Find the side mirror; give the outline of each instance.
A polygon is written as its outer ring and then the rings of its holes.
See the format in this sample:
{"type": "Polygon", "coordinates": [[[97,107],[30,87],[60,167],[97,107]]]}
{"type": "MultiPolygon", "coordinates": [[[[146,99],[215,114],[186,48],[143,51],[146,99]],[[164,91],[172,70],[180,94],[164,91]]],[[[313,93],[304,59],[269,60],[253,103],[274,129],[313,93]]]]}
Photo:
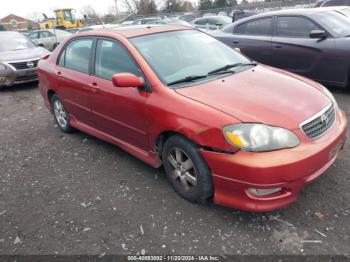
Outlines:
{"type": "Polygon", "coordinates": [[[309,35],[311,37],[309,38],[318,39],[323,39],[327,38],[327,33],[323,30],[312,30],[309,35]]]}
{"type": "Polygon", "coordinates": [[[116,87],[142,87],[145,85],[144,81],[141,77],[137,77],[136,75],[129,73],[116,73],[118,74],[114,74],[112,78],[113,85],[116,87]]]}
{"type": "Polygon", "coordinates": [[[44,47],[44,44],[42,42],[38,42],[37,45],[40,47],[44,47]]]}

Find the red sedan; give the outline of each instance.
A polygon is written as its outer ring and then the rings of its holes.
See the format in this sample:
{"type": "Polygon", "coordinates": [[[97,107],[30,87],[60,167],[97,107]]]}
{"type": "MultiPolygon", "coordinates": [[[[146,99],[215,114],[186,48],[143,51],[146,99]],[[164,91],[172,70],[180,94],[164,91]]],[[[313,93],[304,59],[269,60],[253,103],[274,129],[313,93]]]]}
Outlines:
{"type": "Polygon", "coordinates": [[[303,186],[321,175],[336,159],[345,142],[347,123],[346,117],[329,91],[318,83],[284,71],[255,63],[239,53],[204,33],[184,26],[137,26],[82,33],[67,39],[49,56],[44,57],[39,63],[40,91],[48,108],[53,112],[55,120],[62,132],[70,132],[77,129],[114,144],[154,167],[164,166],[168,180],[178,194],[191,202],[203,202],[212,198],[216,204],[252,211],[270,211],[294,202],[303,186]]]}

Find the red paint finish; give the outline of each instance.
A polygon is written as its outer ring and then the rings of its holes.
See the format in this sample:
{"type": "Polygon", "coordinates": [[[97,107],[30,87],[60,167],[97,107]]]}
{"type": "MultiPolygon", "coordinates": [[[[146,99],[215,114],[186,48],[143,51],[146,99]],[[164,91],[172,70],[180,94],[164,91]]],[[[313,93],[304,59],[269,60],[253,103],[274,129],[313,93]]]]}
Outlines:
{"type": "Polygon", "coordinates": [[[315,140],[309,139],[299,128],[300,123],[317,113],[332,101],[324,94],[320,85],[310,80],[276,69],[261,65],[249,70],[205,83],[174,90],[170,89],[162,83],[152,69],[129,41],[128,37],[178,30],[190,30],[181,26],[161,26],[133,30],[95,31],[77,35],[72,37],[107,37],[119,41],[130,53],[142,71],[151,91],[133,87],[127,88],[125,82],[133,80],[124,75],[121,79],[124,88],[116,87],[111,81],[57,66],[57,59],[62,49],[70,39],[68,39],[48,57],[40,61],[38,71],[40,82],[39,86],[46,105],[50,107],[49,95],[54,91],[60,97],[70,114],[70,124],[83,131],[118,146],[154,167],[159,167],[161,163],[157,149],[157,140],[165,131],[181,134],[201,146],[199,152],[206,161],[212,172],[215,192],[214,203],[231,207],[254,211],[267,211],[282,207],[295,201],[304,185],[317,178],[335,161],[339,152],[333,150],[341,147],[345,143],[347,123],[345,115],[340,109],[336,108],[336,120],[332,127],[321,137],[315,140]],[[300,145],[294,148],[262,153],[245,152],[233,147],[225,139],[222,130],[224,126],[244,122],[257,122],[286,128],[294,132],[300,140],[300,145]],[[283,191],[264,197],[252,196],[248,191],[249,187],[260,188],[282,187],[283,191]]]}

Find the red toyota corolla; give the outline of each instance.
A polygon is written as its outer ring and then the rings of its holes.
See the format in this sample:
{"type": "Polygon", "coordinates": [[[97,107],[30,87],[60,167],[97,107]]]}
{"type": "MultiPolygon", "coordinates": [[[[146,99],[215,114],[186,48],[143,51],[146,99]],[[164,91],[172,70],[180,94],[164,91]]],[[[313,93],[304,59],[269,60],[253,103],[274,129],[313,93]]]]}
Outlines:
{"type": "Polygon", "coordinates": [[[267,211],[282,207],[295,201],[304,185],[321,175],[336,159],[345,142],[347,122],[345,113],[341,111],[330,92],[321,85],[305,78],[280,70],[255,63],[208,35],[197,30],[181,26],[146,26],[118,28],[75,35],[65,41],[49,56],[44,57],[39,63],[40,91],[48,108],[53,112],[55,120],[62,131],[69,132],[75,128],[114,144],[154,167],[163,165],[168,179],[178,194],[191,202],[203,202],[213,197],[216,204],[252,211],[267,211]]]}

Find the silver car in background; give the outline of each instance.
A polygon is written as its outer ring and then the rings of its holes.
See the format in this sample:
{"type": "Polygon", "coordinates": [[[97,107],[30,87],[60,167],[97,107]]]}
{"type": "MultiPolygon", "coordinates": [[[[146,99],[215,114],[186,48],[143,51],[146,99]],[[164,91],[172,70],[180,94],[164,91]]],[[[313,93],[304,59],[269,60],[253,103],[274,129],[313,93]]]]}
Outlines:
{"type": "Polygon", "coordinates": [[[44,47],[49,50],[52,51],[67,37],[71,36],[72,34],[73,33],[64,30],[56,29],[44,29],[42,30],[37,30],[29,33],[28,36],[33,42],[40,46],[44,47]]]}
{"type": "Polygon", "coordinates": [[[37,71],[37,66],[39,59],[50,52],[45,49],[38,46],[25,36],[17,32],[0,32],[0,87],[5,86],[11,86],[17,84],[29,82],[36,81],[38,80],[37,71]]]}

